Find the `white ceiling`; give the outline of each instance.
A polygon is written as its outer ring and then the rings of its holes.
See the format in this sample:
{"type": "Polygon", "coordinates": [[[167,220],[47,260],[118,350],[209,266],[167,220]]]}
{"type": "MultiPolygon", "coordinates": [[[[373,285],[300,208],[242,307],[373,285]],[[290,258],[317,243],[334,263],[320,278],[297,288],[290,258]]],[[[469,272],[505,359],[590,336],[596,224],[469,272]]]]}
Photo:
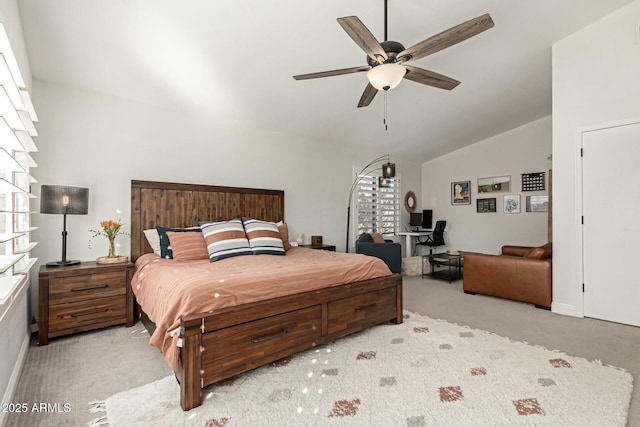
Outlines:
{"type": "Polygon", "coordinates": [[[451,92],[405,81],[387,94],[388,132],[383,127],[384,97],[380,92],[368,108],[355,108],[367,82],[364,73],[295,82],[291,75],[365,65],[365,55],[335,21],[337,17],[357,15],[379,40],[383,40],[383,0],[327,0],[312,2],[301,0],[54,0],[19,0],[28,53],[34,79],[89,89],[160,106],[169,106],[247,125],[281,131],[329,142],[362,146],[422,162],[551,114],[551,44],[633,0],[388,0],[388,36],[407,47],[462,22],[488,12],[495,22],[495,27],[464,42],[411,63],[417,66],[444,74],[463,82],[451,92]]]}

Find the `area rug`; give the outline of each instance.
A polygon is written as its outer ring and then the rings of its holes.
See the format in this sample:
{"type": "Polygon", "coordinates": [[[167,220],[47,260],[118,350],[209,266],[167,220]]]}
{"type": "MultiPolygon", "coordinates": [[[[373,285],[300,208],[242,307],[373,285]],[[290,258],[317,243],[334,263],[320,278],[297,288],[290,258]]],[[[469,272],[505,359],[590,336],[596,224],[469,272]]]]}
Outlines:
{"type": "Polygon", "coordinates": [[[91,402],[91,409],[98,417],[89,425],[98,426],[332,426],[490,426],[505,425],[576,426],[622,426],[626,424],[634,378],[624,370],[508,339],[490,333],[407,312],[402,325],[381,325],[360,333],[274,363],[204,389],[202,406],[184,413],[179,406],[179,387],[173,376],[115,395],[102,402],[91,402]]]}

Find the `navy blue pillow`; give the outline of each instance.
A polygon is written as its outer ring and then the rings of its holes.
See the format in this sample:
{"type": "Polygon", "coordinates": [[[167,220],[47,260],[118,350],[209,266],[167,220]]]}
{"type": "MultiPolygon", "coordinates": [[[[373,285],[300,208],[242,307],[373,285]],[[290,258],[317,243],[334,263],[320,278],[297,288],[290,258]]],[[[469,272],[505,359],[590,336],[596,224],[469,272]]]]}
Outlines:
{"type": "Polygon", "coordinates": [[[358,238],[358,242],[367,243],[373,243],[373,239],[370,234],[366,233],[362,233],[358,238]]]}
{"type": "Polygon", "coordinates": [[[156,229],[158,233],[160,244],[161,257],[168,259],[173,259],[173,254],[172,249],[170,245],[170,241],[167,234],[168,231],[175,232],[201,232],[201,229],[199,227],[193,228],[166,228],[158,226],[157,225],[156,229]]]}

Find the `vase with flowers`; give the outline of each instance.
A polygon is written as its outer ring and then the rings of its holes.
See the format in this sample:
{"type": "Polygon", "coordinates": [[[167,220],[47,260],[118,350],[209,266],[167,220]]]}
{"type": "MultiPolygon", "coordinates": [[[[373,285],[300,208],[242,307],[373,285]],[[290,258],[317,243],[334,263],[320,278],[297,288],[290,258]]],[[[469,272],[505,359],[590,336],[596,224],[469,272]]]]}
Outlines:
{"type": "Polygon", "coordinates": [[[110,220],[100,221],[100,229],[96,230],[88,230],[93,233],[89,242],[89,248],[91,248],[91,239],[100,236],[105,236],[108,240],[109,244],[108,255],[105,257],[100,257],[95,261],[98,263],[118,263],[127,261],[127,256],[121,256],[116,254],[115,245],[116,236],[124,234],[126,235],[130,234],[122,230],[123,223],[120,222],[120,220],[116,221],[110,220]]]}

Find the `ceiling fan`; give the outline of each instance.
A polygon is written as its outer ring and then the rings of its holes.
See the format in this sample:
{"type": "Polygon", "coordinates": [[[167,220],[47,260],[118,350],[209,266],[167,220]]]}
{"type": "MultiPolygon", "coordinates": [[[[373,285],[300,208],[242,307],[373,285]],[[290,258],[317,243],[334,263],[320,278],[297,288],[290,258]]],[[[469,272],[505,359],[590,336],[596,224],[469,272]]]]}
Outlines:
{"type": "Polygon", "coordinates": [[[387,0],[384,1],[384,42],[379,42],[357,16],[339,17],[337,21],[358,46],[367,54],[367,65],[328,71],[297,75],[292,77],[297,80],[312,79],[367,71],[367,77],[369,81],[358,103],[358,108],[368,106],[372,101],[379,90],[386,91],[397,86],[404,78],[419,83],[447,90],[453,90],[460,82],[452,78],[427,70],[406,64],[407,62],[427,56],[454,45],[489,29],[494,26],[494,22],[488,13],[462,23],[407,48],[397,41],[387,41],[387,0]]]}

